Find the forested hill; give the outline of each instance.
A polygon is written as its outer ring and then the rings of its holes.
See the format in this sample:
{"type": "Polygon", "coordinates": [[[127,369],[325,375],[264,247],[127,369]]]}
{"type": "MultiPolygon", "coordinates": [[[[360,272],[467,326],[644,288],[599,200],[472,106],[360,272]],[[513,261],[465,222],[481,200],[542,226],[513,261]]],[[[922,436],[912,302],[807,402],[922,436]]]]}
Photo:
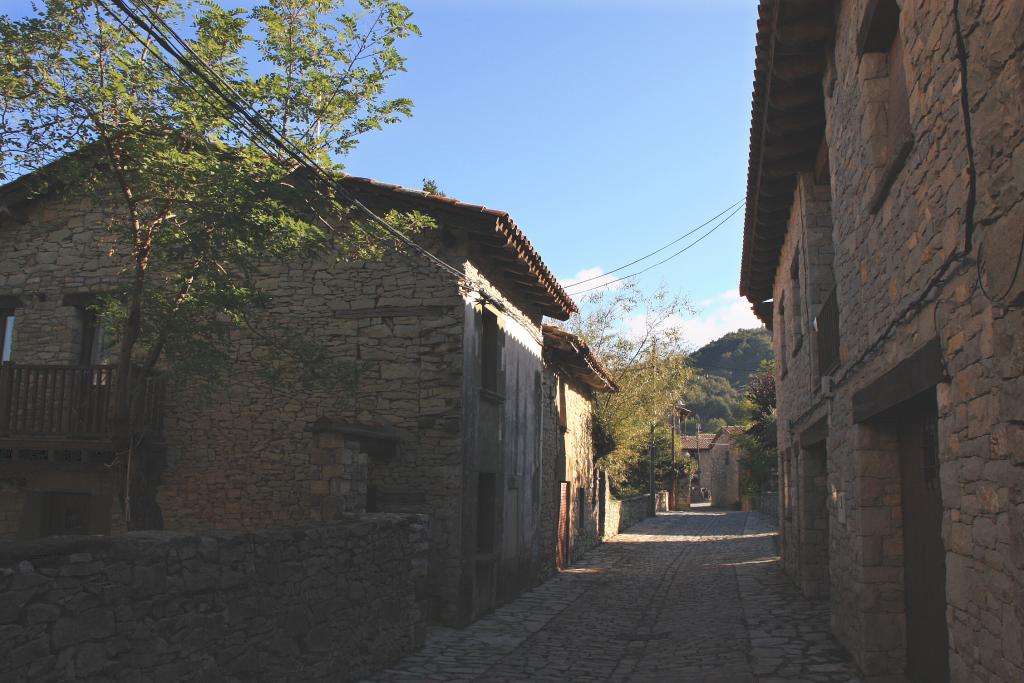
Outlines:
{"type": "Polygon", "coordinates": [[[771,359],[773,355],[770,334],[766,328],[738,330],[713,341],[691,354],[691,362],[693,367],[709,374],[713,374],[727,379],[734,389],[741,390],[746,386],[749,375],[758,369],[762,361],[771,359]]]}
{"type": "MultiPolygon", "coordinates": [[[[690,355],[690,362],[695,371],[694,379],[684,391],[683,400],[699,419],[702,432],[711,432],[726,424],[739,424],[745,419],[741,407],[744,392],[750,374],[757,370],[763,360],[770,360],[773,356],[770,334],[765,328],[737,330],[711,342],[690,355]]],[[[686,432],[694,433],[697,423],[696,419],[688,421],[686,432]]]]}

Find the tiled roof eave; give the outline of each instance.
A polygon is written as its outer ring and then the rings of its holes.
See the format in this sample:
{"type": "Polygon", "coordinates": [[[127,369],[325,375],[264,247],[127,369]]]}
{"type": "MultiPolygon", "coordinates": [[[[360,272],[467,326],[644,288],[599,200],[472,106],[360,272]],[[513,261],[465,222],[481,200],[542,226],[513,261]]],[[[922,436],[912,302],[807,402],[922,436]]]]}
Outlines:
{"type": "Polygon", "coordinates": [[[740,291],[753,305],[756,313],[764,322],[765,307],[759,305],[771,297],[780,251],[788,223],[797,174],[813,166],[817,146],[824,129],[824,111],[822,85],[827,47],[831,44],[833,3],[826,0],[760,0],[757,26],[743,251],[741,266],[740,291]]]}
{"type": "Polygon", "coordinates": [[[542,314],[564,321],[577,311],[576,304],[560,285],[532,245],[507,212],[480,205],[462,202],[456,199],[381,182],[371,179],[345,175],[344,180],[350,187],[384,193],[392,193],[426,211],[437,209],[453,211],[471,218],[484,216],[493,218],[493,233],[488,236],[481,233],[481,237],[490,238],[503,249],[516,264],[519,270],[530,278],[533,297],[538,299],[542,314]]]}

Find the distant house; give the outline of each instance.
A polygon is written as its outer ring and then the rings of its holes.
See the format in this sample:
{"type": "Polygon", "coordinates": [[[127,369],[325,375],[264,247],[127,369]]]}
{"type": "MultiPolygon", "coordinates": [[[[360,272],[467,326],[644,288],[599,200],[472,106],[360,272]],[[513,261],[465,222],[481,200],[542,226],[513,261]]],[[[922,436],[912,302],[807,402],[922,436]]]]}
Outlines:
{"type": "MultiPolygon", "coordinates": [[[[515,594],[542,574],[554,535],[543,535],[542,499],[560,486],[545,473],[545,379],[543,317],[566,319],[576,308],[511,217],[504,212],[365,179],[346,178],[345,187],[377,212],[417,210],[436,219],[439,228],[419,236],[420,242],[482,284],[486,297],[468,291],[415,256],[390,252],[381,261],[339,262],[331,255],[303,262],[265,263],[264,285],[271,298],[267,317],[314,339],[330,352],[359,366],[358,385],[334,389],[279,386],[259,372],[253,337],[241,332],[231,343],[229,380],[211,397],[199,396],[191,385],[172,376],[154,410],[145,446],[151,450],[157,504],[166,529],[246,528],[309,525],[351,510],[429,512],[431,536],[427,597],[437,617],[448,623],[465,623],[515,594]]],[[[0,539],[74,533],[110,533],[124,530],[125,456],[113,452],[105,405],[117,379],[102,358],[99,326],[89,307],[97,294],[112,290],[120,278],[119,265],[109,258],[99,213],[86,199],[28,198],[17,180],[1,189],[0,299],[3,359],[0,403],[0,539]]],[[[567,363],[566,394],[589,391],[584,375],[574,375],[567,363]]],[[[577,488],[578,475],[556,475],[577,488]]]]}
{"type": "Polygon", "coordinates": [[[714,434],[708,449],[700,455],[700,484],[710,492],[710,501],[713,506],[729,508],[738,507],[740,503],[739,457],[734,447],[732,436],[744,432],[741,426],[724,426],[714,434]]]}
{"type": "Polygon", "coordinates": [[[545,324],[543,328],[544,346],[546,405],[550,406],[545,422],[545,450],[556,455],[547,462],[553,468],[552,480],[559,483],[557,516],[546,514],[545,519],[557,519],[555,531],[556,566],[565,567],[599,542],[603,534],[605,486],[595,463],[597,455],[594,446],[592,423],[594,393],[618,392],[618,386],[606,368],[581,339],[557,326],[545,324]]]}
{"type": "Polygon", "coordinates": [[[716,433],[702,433],[695,435],[680,435],[680,451],[692,457],[698,463],[697,476],[698,486],[704,488],[710,486],[705,484],[705,480],[710,481],[710,466],[708,456],[716,433]]]}

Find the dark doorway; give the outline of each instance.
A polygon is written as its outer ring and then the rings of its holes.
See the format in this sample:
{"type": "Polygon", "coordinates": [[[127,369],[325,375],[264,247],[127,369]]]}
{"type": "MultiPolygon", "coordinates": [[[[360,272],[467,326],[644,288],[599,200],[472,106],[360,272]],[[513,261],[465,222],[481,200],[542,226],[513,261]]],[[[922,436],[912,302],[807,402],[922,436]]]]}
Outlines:
{"type": "Polygon", "coordinates": [[[478,472],[476,535],[474,618],[492,610],[495,605],[496,562],[497,554],[496,531],[496,507],[497,501],[496,474],[488,472],[478,472]]]}
{"type": "Polygon", "coordinates": [[[802,507],[800,518],[800,535],[804,545],[801,555],[801,583],[804,594],[809,597],[823,598],[828,596],[830,583],[829,564],[829,528],[827,454],[825,442],[805,448],[801,456],[802,490],[799,497],[802,507]]]}
{"type": "Polygon", "coordinates": [[[949,681],[948,654],[948,635],[946,623],[945,552],[941,536],[942,510],[938,465],[937,409],[934,389],[909,404],[899,430],[903,512],[905,582],[905,593],[907,617],[907,676],[916,683],[945,683],[949,681]]]}
{"type": "Polygon", "coordinates": [[[89,534],[91,496],[86,494],[54,492],[44,494],[43,500],[41,532],[41,536],[64,535],[74,535],[89,534]]]}

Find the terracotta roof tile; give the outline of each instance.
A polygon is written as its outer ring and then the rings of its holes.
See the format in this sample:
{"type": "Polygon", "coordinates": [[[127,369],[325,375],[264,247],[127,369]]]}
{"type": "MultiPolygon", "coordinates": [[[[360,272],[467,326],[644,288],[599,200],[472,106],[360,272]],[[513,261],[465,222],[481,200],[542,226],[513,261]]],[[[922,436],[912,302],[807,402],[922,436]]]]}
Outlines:
{"type": "Polygon", "coordinates": [[[681,448],[684,450],[706,450],[710,448],[713,441],[717,435],[716,433],[702,433],[698,435],[685,435],[681,437],[681,448]]]}

